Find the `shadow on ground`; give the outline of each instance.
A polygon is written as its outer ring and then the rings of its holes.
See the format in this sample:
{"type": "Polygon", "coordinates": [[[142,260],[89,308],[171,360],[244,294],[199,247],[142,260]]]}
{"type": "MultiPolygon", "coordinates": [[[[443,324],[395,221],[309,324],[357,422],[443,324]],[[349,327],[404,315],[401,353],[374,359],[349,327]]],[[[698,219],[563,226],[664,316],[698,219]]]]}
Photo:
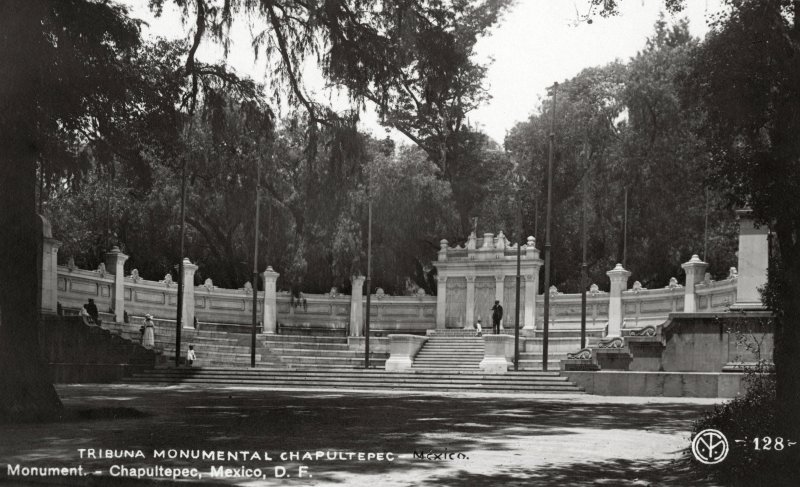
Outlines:
{"type": "MultiPolygon", "coordinates": [[[[374,475],[404,476],[411,470],[424,471],[425,485],[466,486],[495,485],[578,485],[587,479],[608,479],[610,486],[640,478],[644,485],[680,485],[661,481],[659,471],[651,463],[629,460],[595,463],[562,463],[527,469],[498,464],[491,473],[479,474],[460,468],[458,461],[451,463],[447,474],[438,475],[443,462],[415,459],[411,452],[466,452],[481,450],[518,455],[519,441],[538,441],[558,435],[568,440],[577,431],[626,431],[688,436],[693,421],[710,406],[687,404],[599,404],[500,396],[484,397],[318,393],[275,391],[235,391],[178,387],[137,387],[76,386],[61,389],[62,399],[70,410],[130,407],[141,412],[143,417],[0,426],[0,463],[36,465],[82,465],[87,469],[107,469],[112,464],[153,465],[152,450],[170,449],[270,452],[275,462],[247,462],[247,466],[260,467],[310,465],[319,481],[350,485],[349,476],[374,475]],[[279,461],[280,452],[319,450],[355,452],[393,452],[400,457],[391,462],[325,461],[317,462],[279,461]],[[80,449],[143,450],[147,459],[79,458],[80,449]]],[[[186,466],[187,460],[158,459],[156,463],[166,466],[186,466]]],[[[220,462],[198,460],[189,463],[205,470],[220,462]]],[[[140,484],[126,480],[125,485],[140,484]]]]}

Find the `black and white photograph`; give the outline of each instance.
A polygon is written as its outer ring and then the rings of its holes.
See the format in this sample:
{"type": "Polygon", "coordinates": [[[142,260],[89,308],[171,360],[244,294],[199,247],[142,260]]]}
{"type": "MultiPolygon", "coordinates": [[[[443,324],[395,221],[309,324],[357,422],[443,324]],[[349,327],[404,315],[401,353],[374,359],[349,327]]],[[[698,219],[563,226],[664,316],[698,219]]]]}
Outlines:
{"type": "Polygon", "coordinates": [[[0,0],[0,486],[145,486],[350,487],[631,486],[776,487],[800,485],[800,0],[0,0]]]}

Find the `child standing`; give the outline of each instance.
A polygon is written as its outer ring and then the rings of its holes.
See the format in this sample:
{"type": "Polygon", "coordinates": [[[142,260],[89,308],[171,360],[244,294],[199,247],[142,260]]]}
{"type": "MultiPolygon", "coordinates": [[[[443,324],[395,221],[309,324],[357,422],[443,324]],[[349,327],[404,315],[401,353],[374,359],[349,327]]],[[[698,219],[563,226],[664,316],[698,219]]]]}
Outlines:
{"type": "Polygon", "coordinates": [[[189,349],[187,355],[187,365],[191,367],[196,359],[196,355],[194,350],[193,345],[189,345],[189,349]]]}

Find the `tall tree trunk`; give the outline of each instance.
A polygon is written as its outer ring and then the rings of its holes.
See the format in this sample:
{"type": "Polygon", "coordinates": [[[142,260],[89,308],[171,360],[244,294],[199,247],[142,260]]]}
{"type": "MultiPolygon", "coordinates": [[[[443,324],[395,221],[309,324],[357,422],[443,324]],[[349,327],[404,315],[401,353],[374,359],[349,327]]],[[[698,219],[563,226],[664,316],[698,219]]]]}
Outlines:
{"type": "Polygon", "coordinates": [[[776,303],[771,303],[776,315],[775,320],[775,339],[774,361],[776,368],[778,411],[779,424],[787,428],[786,435],[793,440],[800,439],[800,423],[797,419],[797,415],[800,410],[800,245],[794,242],[790,225],[781,225],[779,220],[778,233],[780,252],[780,270],[776,271],[777,276],[770,276],[770,285],[775,292],[776,303]]]}
{"type": "Polygon", "coordinates": [[[42,20],[47,11],[45,2],[13,2],[14,6],[0,9],[0,63],[3,73],[0,77],[0,201],[0,306],[0,421],[14,421],[48,418],[58,413],[62,406],[54,387],[39,342],[39,327],[37,255],[41,239],[36,208],[36,162],[39,151],[36,134],[36,105],[38,82],[36,47],[41,45],[42,20]]]}

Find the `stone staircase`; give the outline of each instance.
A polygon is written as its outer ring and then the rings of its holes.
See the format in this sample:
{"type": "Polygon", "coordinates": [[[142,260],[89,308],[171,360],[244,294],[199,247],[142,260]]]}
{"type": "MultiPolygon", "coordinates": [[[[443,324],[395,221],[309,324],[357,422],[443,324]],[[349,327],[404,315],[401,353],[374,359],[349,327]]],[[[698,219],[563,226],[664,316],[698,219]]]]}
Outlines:
{"type": "MultiPolygon", "coordinates": [[[[347,337],[300,335],[261,335],[260,340],[266,351],[263,362],[293,368],[364,368],[364,351],[349,349],[347,337]]],[[[370,368],[384,368],[389,353],[375,352],[370,352],[370,368]]]]}
{"type": "MultiPolygon", "coordinates": [[[[196,366],[221,367],[232,367],[249,366],[251,357],[250,348],[250,336],[245,334],[237,334],[220,331],[181,329],[181,355],[185,356],[189,345],[193,345],[197,356],[196,366]]],[[[175,343],[176,331],[174,327],[174,321],[155,319],[155,345],[154,350],[162,354],[158,363],[162,365],[172,362],[175,354],[175,343]]],[[[102,327],[125,338],[136,341],[140,341],[141,335],[139,329],[143,319],[134,317],[130,323],[123,323],[104,321],[102,327]]],[[[256,349],[256,362],[260,364],[264,350],[256,349]]]]}
{"type": "Polygon", "coordinates": [[[444,333],[440,331],[429,334],[428,339],[414,358],[412,368],[417,369],[444,370],[470,370],[477,371],[480,363],[484,356],[484,342],[482,337],[476,337],[473,331],[472,336],[452,333],[444,333]]]}
{"type": "Polygon", "coordinates": [[[253,386],[273,389],[288,388],[309,390],[320,389],[341,389],[371,391],[459,392],[512,393],[583,393],[582,389],[555,372],[510,372],[505,375],[487,375],[476,372],[447,373],[434,371],[417,370],[401,373],[396,373],[370,369],[322,369],[288,370],[260,368],[252,369],[206,368],[162,368],[136,374],[123,382],[135,384],[190,384],[212,386],[253,386]]]}

